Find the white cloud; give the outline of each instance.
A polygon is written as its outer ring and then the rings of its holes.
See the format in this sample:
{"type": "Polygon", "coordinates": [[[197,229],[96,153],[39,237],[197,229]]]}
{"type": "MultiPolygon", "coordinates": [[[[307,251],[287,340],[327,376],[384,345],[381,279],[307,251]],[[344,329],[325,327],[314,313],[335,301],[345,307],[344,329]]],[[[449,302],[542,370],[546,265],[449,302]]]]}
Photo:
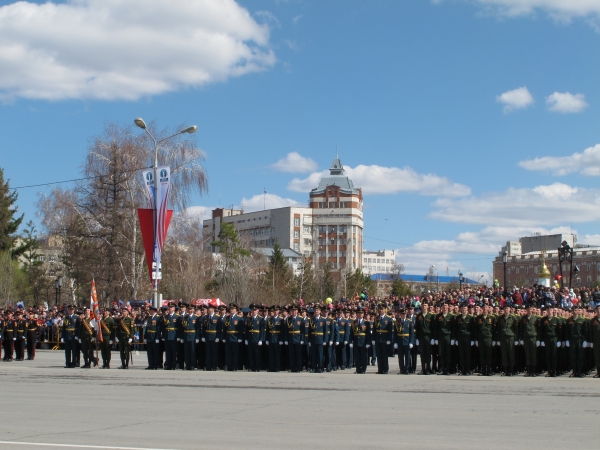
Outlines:
{"type": "Polygon", "coordinates": [[[302,204],[295,200],[289,198],[285,198],[272,194],[266,193],[268,194],[259,194],[255,195],[249,199],[243,198],[240,205],[244,212],[251,212],[263,210],[264,208],[268,209],[272,209],[290,206],[305,206],[306,203],[302,204]]]}
{"type": "Polygon", "coordinates": [[[211,219],[212,215],[212,211],[217,207],[211,206],[194,206],[186,208],[186,213],[191,216],[198,217],[204,220],[211,219]]]}
{"type": "Polygon", "coordinates": [[[546,186],[538,186],[534,188],[510,188],[505,191],[488,193],[478,196],[472,196],[461,199],[438,199],[433,204],[434,210],[429,216],[435,219],[452,222],[510,226],[551,226],[566,222],[573,223],[580,223],[600,220],[600,189],[588,189],[570,186],[560,183],[556,183],[546,186]]]}
{"type": "Polygon", "coordinates": [[[262,19],[266,22],[270,22],[272,23],[279,28],[281,28],[281,23],[274,14],[268,11],[259,11],[255,13],[256,16],[261,18],[262,19]]]}
{"type": "Polygon", "coordinates": [[[503,16],[511,17],[529,15],[539,12],[543,12],[560,21],[568,21],[575,17],[586,18],[597,18],[600,14],[600,3],[596,0],[474,0],[478,3],[490,10],[503,16]]]}
{"type": "Polygon", "coordinates": [[[572,155],[561,157],[551,157],[553,156],[540,157],[530,160],[519,161],[519,166],[531,171],[547,171],[560,176],[577,172],[587,176],[600,176],[600,143],[593,147],[589,147],[581,153],[573,153],[572,155]]]}
{"type": "Polygon", "coordinates": [[[269,45],[269,30],[267,26],[258,24],[247,11],[232,0],[154,0],[69,0],[65,3],[43,3],[17,2],[0,8],[0,97],[9,100],[17,97],[48,100],[75,99],[133,100],[143,97],[181,89],[197,87],[271,67],[276,59],[269,45]]]}
{"type": "Polygon", "coordinates": [[[568,92],[561,93],[555,92],[546,98],[546,103],[550,111],[562,113],[579,113],[586,109],[589,105],[585,100],[585,96],[582,94],[572,94],[568,92]]]}
{"type": "Polygon", "coordinates": [[[278,171],[292,173],[305,173],[313,171],[317,169],[317,163],[310,158],[304,157],[297,152],[289,152],[286,157],[271,166],[271,167],[278,171]]]}
{"type": "Polygon", "coordinates": [[[298,15],[294,17],[293,17],[292,21],[294,25],[298,23],[303,17],[303,14],[299,14],[301,15],[298,15]]]}
{"type": "MultiPolygon", "coordinates": [[[[470,195],[471,191],[469,187],[461,184],[455,183],[445,177],[441,177],[434,174],[419,174],[409,167],[402,168],[392,167],[384,167],[376,165],[360,165],[355,168],[344,166],[346,173],[357,187],[362,187],[364,195],[385,194],[393,194],[401,192],[416,193],[421,195],[447,197],[457,197],[470,195]]],[[[297,192],[307,192],[317,187],[322,177],[328,176],[329,170],[313,173],[304,179],[294,178],[288,185],[288,189],[297,192]]]]}
{"type": "Polygon", "coordinates": [[[496,97],[496,101],[504,105],[503,109],[504,113],[508,113],[514,110],[526,108],[534,103],[533,97],[527,88],[524,86],[519,88],[506,92],[496,97]]]}

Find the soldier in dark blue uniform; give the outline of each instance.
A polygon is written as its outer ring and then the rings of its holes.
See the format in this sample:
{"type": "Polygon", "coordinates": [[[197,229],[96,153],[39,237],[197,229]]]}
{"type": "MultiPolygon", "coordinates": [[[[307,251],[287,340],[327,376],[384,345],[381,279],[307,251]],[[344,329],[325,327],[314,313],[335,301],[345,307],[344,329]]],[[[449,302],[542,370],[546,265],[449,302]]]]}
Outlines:
{"type": "Polygon", "coordinates": [[[163,334],[163,341],[165,341],[165,357],[164,370],[175,370],[177,363],[177,345],[179,338],[179,317],[175,312],[175,306],[172,302],[169,306],[169,313],[164,317],[163,334]]]}
{"type": "Polygon", "coordinates": [[[199,317],[194,312],[194,306],[190,304],[188,307],[187,314],[181,317],[180,324],[180,338],[183,342],[184,364],[181,368],[187,370],[194,370],[196,366],[196,357],[195,353],[196,343],[198,339],[198,329],[197,324],[199,317]]]}
{"type": "Polygon", "coordinates": [[[328,330],[325,319],[321,315],[321,307],[317,304],[314,309],[314,316],[309,323],[309,341],[311,357],[311,369],[313,373],[323,373],[323,349],[329,342],[328,330]]]}
{"type": "Polygon", "coordinates": [[[305,326],[304,321],[301,316],[298,315],[298,305],[292,305],[291,310],[291,314],[286,321],[286,345],[288,345],[289,363],[289,368],[290,372],[295,373],[302,371],[302,347],[304,343],[304,334],[305,326]]]}
{"type": "Polygon", "coordinates": [[[196,345],[196,367],[199,369],[204,369],[205,365],[205,343],[201,341],[204,334],[203,325],[205,321],[207,313],[207,305],[200,306],[196,310],[196,314],[200,318],[196,321],[198,328],[197,332],[196,345]]]}
{"type": "Polygon", "coordinates": [[[65,359],[66,361],[65,368],[74,368],[76,364],[77,341],[76,334],[76,329],[78,328],[79,318],[78,316],[74,314],[74,305],[69,305],[67,309],[69,313],[64,317],[61,335],[61,340],[65,345],[65,359]]]}
{"type": "Polygon", "coordinates": [[[251,315],[247,318],[245,326],[246,336],[246,344],[248,345],[249,367],[252,372],[260,372],[261,362],[261,355],[260,350],[265,338],[265,330],[263,317],[259,315],[259,306],[254,304],[250,305],[251,315]]]}
{"type": "Polygon", "coordinates": [[[336,340],[337,336],[337,328],[335,319],[332,316],[331,312],[327,309],[324,314],[326,323],[328,338],[327,344],[325,347],[326,350],[325,355],[325,363],[326,371],[329,372],[335,367],[335,357],[334,344],[336,340]]]}
{"type": "Polygon", "coordinates": [[[415,339],[414,324],[412,320],[407,318],[405,309],[400,309],[397,316],[394,328],[394,348],[398,350],[399,365],[400,369],[399,374],[407,374],[412,373],[411,365],[412,363],[411,353],[414,346],[415,339]]]}
{"type": "Polygon", "coordinates": [[[161,330],[161,322],[160,318],[157,314],[157,308],[153,306],[149,308],[151,314],[146,323],[146,327],[144,339],[146,344],[147,352],[148,366],[145,370],[157,370],[158,366],[158,354],[160,342],[161,330]]]}
{"type": "Polygon", "coordinates": [[[349,333],[346,337],[347,344],[346,347],[347,362],[346,367],[351,368],[355,366],[354,361],[353,337],[352,332],[353,329],[352,324],[356,317],[356,312],[351,311],[348,309],[344,310],[344,315],[347,322],[347,329],[349,333]]]}
{"type": "Polygon", "coordinates": [[[389,349],[391,344],[393,329],[393,319],[386,314],[387,308],[383,303],[378,306],[379,312],[374,321],[374,331],[372,344],[376,346],[376,350],[378,369],[378,374],[387,374],[389,371],[389,363],[388,359],[389,355],[389,349]]]}
{"type": "Polygon", "coordinates": [[[244,321],[242,317],[237,314],[237,305],[233,304],[229,304],[229,313],[223,319],[223,340],[225,341],[226,363],[226,371],[237,371],[239,366],[239,343],[242,343],[244,334],[244,321]]]}
{"type": "Polygon", "coordinates": [[[337,317],[336,320],[337,338],[335,343],[336,347],[336,367],[344,371],[347,366],[346,350],[347,350],[348,341],[350,334],[350,323],[344,316],[344,312],[342,309],[338,309],[336,313],[337,317]]]}
{"type": "Polygon", "coordinates": [[[281,356],[281,349],[280,347],[283,343],[281,334],[283,329],[282,324],[282,320],[278,314],[278,307],[274,306],[269,308],[269,315],[266,326],[266,343],[269,347],[268,356],[269,354],[269,362],[268,371],[273,372],[280,372],[281,356]]]}
{"type": "Polygon", "coordinates": [[[178,324],[178,333],[179,331],[178,339],[176,347],[177,359],[176,357],[177,363],[176,368],[183,370],[185,369],[185,362],[184,339],[182,325],[181,325],[183,320],[187,315],[187,310],[188,304],[180,302],[176,309],[176,313],[179,317],[178,324]]]}
{"type": "Polygon", "coordinates": [[[349,345],[354,351],[354,357],[356,368],[356,374],[365,374],[368,364],[368,349],[370,346],[369,340],[370,336],[369,323],[364,320],[364,310],[361,306],[357,312],[357,316],[352,325],[353,342],[349,345]]]}
{"type": "Polygon", "coordinates": [[[221,338],[222,332],[222,326],[223,324],[220,316],[215,313],[213,306],[209,306],[207,315],[203,323],[203,327],[204,335],[201,341],[205,342],[205,370],[210,371],[216,371],[218,366],[218,344],[221,338]]]}

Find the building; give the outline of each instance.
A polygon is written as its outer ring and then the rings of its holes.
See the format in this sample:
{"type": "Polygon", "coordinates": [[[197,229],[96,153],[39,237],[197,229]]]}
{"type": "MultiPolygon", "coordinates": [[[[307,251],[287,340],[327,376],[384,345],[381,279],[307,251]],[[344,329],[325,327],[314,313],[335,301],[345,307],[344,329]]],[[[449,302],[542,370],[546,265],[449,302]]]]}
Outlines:
{"type": "Polygon", "coordinates": [[[218,208],[212,211],[212,218],[203,222],[203,233],[206,238],[206,249],[217,253],[219,249],[209,245],[217,239],[222,223],[232,223],[242,239],[252,249],[272,248],[276,240],[282,249],[289,249],[303,256],[312,258],[315,269],[329,263],[333,271],[345,269],[351,271],[362,267],[363,225],[363,206],[362,189],[354,187],[352,181],[346,176],[340,159],[336,157],[332,162],[329,175],[320,180],[319,185],[310,192],[309,207],[286,207],[246,213],[242,210],[218,208]]]}
{"type": "MultiPolygon", "coordinates": [[[[301,264],[303,261],[303,255],[297,252],[287,248],[283,248],[282,251],[283,256],[287,263],[291,268],[294,275],[301,275],[301,264]]],[[[269,259],[273,254],[273,248],[257,248],[253,250],[269,259]]]]}
{"type": "Polygon", "coordinates": [[[547,236],[535,235],[531,237],[520,238],[517,245],[516,241],[509,242],[503,247],[493,262],[493,274],[500,286],[505,287],[504,270],[504,255],[506,251],[506,288],[514,287],[531,286],[537,282],[542,262],[542,253],[544,252],[546,264],[550,272],[552,284],[561,271],[558,254],[558,249],[562,242],[566,241],[573,250],[573,266],[574,274],[570,275],[571,265],[567,262],[562,262],[562,280],[565,286],[571,285],[573,287],[591,286],[594,282],[600,282],[600,247],[576,244],[576,236],[569,234],[560,234],[547,236]]]}
{"type": "MultiPolygon", "coordinates": [[[[437,276],[430,277],[426,275],[401,274],[400,277],[412,291],[416,295],[430,291],[435,291],[439,288],[440,291],[446,291],[452,288],[460,289],[461,284],[458,276],[437,276]]],[[[369,276],[375,283],[378,297],[389,297],[391,294],[392,286],[395,279],[397,279],[397,275],[388,273],[376,273],[369,276]]],[[[482,285],[478,281],[467,278],[463,279],[462,288],[478,286],[482,285]]]]}
{"type": "Polygon", "coordinates": [[[310,191],[310,208],[312,208],[313,240],[313,263],[315,267],[322,267],[329,263],[332,269],[352,271],[358,268],[362,268],[363,238],[364,223],[363,218],[363,198],[361,189],[354,187],[353,183],[345,173],[341,160],[336,157],[331,164],[329,176],[322,178],[318,187],[310,191]]]}
{"type": "Polygon", "coordinates": [[[362,272],[368,275],[378,273],[394,273],[396,269],[395,250],[380,250],[378,251],[363,251],[362,262],[362,272]]]}

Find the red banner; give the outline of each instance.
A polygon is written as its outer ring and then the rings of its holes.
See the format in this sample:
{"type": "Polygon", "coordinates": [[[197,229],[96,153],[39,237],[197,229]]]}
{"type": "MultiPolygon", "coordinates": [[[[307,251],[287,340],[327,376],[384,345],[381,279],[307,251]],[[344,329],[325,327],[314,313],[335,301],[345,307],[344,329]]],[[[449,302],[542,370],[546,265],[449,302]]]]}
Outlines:
{"type": "MultiPolygon", "coordinates": [[[[152,283],[152,266],[154,250],[154,209],[146,209],[138,208],[138,214],[146,258],[150,279],[152,283]]],[[[167,210],[166,225],[164,230],[163,243],[166,239],[167,231],[173,214],[173,210],[167,210]]]]}

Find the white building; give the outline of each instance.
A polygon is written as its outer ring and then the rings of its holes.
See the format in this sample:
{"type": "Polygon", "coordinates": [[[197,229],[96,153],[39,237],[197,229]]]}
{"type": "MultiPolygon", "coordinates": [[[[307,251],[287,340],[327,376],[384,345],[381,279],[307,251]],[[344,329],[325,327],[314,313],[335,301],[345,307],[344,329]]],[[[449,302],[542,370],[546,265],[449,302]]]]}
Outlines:
{"type": "Polygon", "coordinates": [[[364,250],[362,258],[362,270],[364,274],[371,275],[377,273],[393,273],[396,263],[395,250],[368,251],[364,250]]]}

